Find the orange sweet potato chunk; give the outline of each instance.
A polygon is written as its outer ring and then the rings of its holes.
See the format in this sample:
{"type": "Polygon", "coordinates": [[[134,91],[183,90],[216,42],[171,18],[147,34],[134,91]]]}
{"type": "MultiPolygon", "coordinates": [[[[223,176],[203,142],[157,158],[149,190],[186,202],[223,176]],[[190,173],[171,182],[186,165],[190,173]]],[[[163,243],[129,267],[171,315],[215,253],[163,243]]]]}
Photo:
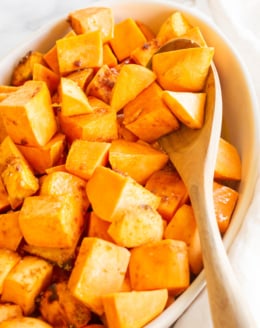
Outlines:
{"type": "Polygon", "coordinates": [[[103,43],[109,41],[114,35],[114,17],[111,8],[103,7],[90,7],[76,10],[70,13],[68,18],[71,25],[74,31],[78,34],[82,34],[100,30],[103,43]]]}
{"type": "Polygon", "coordinates": [[[140,29],[135,21],[131,18],[128,18],[116,24],[114,30],[114,38],[110,42],[112,49],[119,61],[121,61],[129,57],[132,51],[139,46],[141,46],[146,40],[145,36],[140,29]]]}
{"type": "Polygon", "coordinates": [[[101,35],[101,31],[92,32],[60,39],[56,41],[57,49],[57,54],[60,74],[64,75],[79,69],[101,67],[103,60],[103,51],[101,35]]]}
{"type": "Polygon", "coordinates": [[[124,173],[130,176],[134,179],[141,184],[145,184],[148,179],[155,171],[159,170],[165,166],[168,161],[168,155],[161,151],[154,148],[148,144],[128,141],[121,139],[112,141],[109,151],[109,162],[111,166],[115,171],[119,171],[124,173]]]}
{"type": "Polygon", "coordinates": [[[222,138],[220,138],[219,145],[216,162],[214,175],[215,179],[228,180],[240,180],[241,178],[241,171],[242,169],[240,156],[237,149],[236,149],[234,145],[227,141],[222,138]]]}
{"type": "Polygon", "coordinates": [[[117,215],[122,214],[125,210],[135,206],[147,206],[157,210],[160,200],[160,198],[149,191],[130,177],[124,175],[109,168],[101,166],[98,166],[87,184],[87,195],[94,211],[100,218],[112,222],[117,215]],[[107,191],[108,186],[114,186],[108,190],[107,191]]]}
{"type": "Polygon", "coordinates": [[[78,86],[85,92],[87,87],[89,83],[92,79],[94,75],[94,69],[92,68],[85,68],[71,73],[66,76],[68,78],[72,80],[77,83],[78,86]]]}
{"type": "Polygon", "coordinates": [[[57,130],[57,126],[53,110],[51,104],[51,100],[49,90],[45,82],[39,81],[28,81],[16,91],[0,103],[0,107],[1,113],[7,133],[12,138],[15,143],[31,146],[44,146],[53,136],[57,130]]]}
{"type": "Polygon", "coordinates": [[[88,237],[95,237],[99,238],[112,242],[114,242],[113,238],[112,238],[108,232],[108,229],[110,225],[110,222],[103,220],[96,215],[92,210],[89,216],[89,222],[87,234],[88,237]]]}
{"type": "Polygon", "coordinates": [[[127,104],[124,108],[124,118],[123,122],[127,129],[137,136],[142,140],[149,142],[153,142],[162,136],[170,132],[179,128],[179,123],[177,119],[164,102],[162,98],[162,94],[163,90],[155,81],[145,89],[133,100],[127,104]]]}
{"type": "Polygon", "coordinates": [[[9,212],[2,214],[0,214],[0,248],[5,248],[11,250],[16,251],[23,237],[19,226],[19,211],[9,211],[9,212]]]}
{"type": "Polygon", "coordinates": [[[10,249],[0,248],[0,265],[1,269],[0,274],[0,295],[2,294],[4,281],[8,274],[12,269],[21,259],[21,257],[17,252],[9,250],[10,249]]]}
{"type": "Polygon", "coordinates": [[[61,195],[43,195],[27,197],[22,206],[19,217],[19,224],[23,235],[27,243],[34,246],[60,248],[68,248],[74,246],[75,241],[79,239],[84,227],[84,221],[81,202],[71,194],[65,194],[61,195]]]}
{"type": "Polygon", "coordinates": [[[60,79],[59,75],[47,67],[39,63],[35,63],[33,67],[33,74],[32,79],[36,81],[44,81],[47,85],[49,89],[51,95],[55,93],[53,92],[56,92],[60,79]]]}
{"type": "Polygon", "coordinates": [[[65,144],[65,135],[61,133],[57,133],[47,144],[41,147],[34,147],[30,146],[18,145],[17,146],[33,170],[35,174],[41,174],[45,173],[47,169],[52,167],[61,161],[63,154],[64,156],[65,144]]]}
{"type": "Polygon", "coordinates": [[[92,107],[89,103],[88,99],[85,93],[80,87],[77,83],[69,78],[62,77],[60,82],[59,89],[59,95],[61,102],[61,114],[64,116],[70,116],[86,114],[93,112],[93,108],[92,107]]]}
{"type": "Polygon", "coordinates": [[[214,181],[213,188],[213,192],[215,211],[217,221],[220,232],[223,234],[225,233],[229,225],[231,218],[233,212],[237,202],[238,196],[238,192],[235,190],[229,187],[219,183],[215,182],[214,181]]]}
{"type": "Polygon", "coordinates": [[[66,160],[65,166],[67,171],[80,177],[83,179],[88,180],[92,175],[97,166],[103,165],[104,167],[108,161],[108,154],[110,146],[110,143],[105,142],[91,141],[76,139],[78,140],[74,140],[69,150],[66,160]]]}
{"type": "Polygon", "coordinates": [[[153,82],[155,81],[156,75],[152,71],[147,68],[140,65],[134,64],[128,64],[122,66],[117,77],[115,84],[113,87],[112,92],[110,104],[117,112],[124,107],[128,102],[132,100],[153,82]]]}
{"type": "Polygon", "coordinates": [[[104,66],[105,64],[109,66],[109,67],[113,67],[117,65],[118,63],[118,61],[111,48],[109,44],[104,44],[103,47],[103,62],[104,66]]]}
{"type": "Polygon", "coordinates": [[[185,242],[171,239],[163,239],[163,240],[146,244],[132,249],[129,265],[129,272],[131,285],[134,290],[149,290],[167,288],[174,296],[185,290],[190,285],[190,276],[188,254],[187,246],[185,242]]]}
{"type": "Polygon", "coordinates": [[[173,216],[179,207],[185,203],[188,199],[188,194],[187,189],[179,175],[176,170],[168,169],[163,169],[153,173],[144,186],[153,193],[157,195],[161,198],[160,204],[157,210],[161,214],[163,218],[167,221],[171,220],[173,216]]]}
{"type": "Polygon", "coordinates": [[[100,315],[104,312],[102,301],[102,296],[107,293],[119,291],[123,283],[130,257],[130,252],[125,248],[99,238],[89,237],[85,237],[80,246],[79,253],[77,257],[76,262],[69,279],[68,286],[70,290],[75,297],[86,305],[94,312],[100,315]]]}
{"type": "Polygon", "coordinates": [[[93,108],[93,113],[88,114],[78,115],[71,117],[64,116],[60,114],[59,119],[61,129],[71,143],[74,139],[81,139],[91,141],[100,141],[109,142],[115,139],[117,139],[118,135],[117,118],[115,110],[106,104],[102,101],[94,97],[89,97],[88,99],[90,104],[93,108]]]}
{"type": "Polygon", "coordinates": [[[160,290],[144,291],[134,291],[119,293],[111,293],[103,296],[102,299],[105,311],[105,315],[107,322],[109,328],[124,328],[143,327],[162,312],[165,308],[168,296],[168,293],[166,289],[158,289],[160,290]]]}
{"type": "Polygon", "coordinates": [[[152,67],[157,76],[157,79],[162,88],[172,91],[182,91],[199,92],[203,90],[213,56],[214,52],[214,48],[210,47],[205,47],[203,48],[191,48],[165,52],[154,54],[152,61],[152,67]]]}

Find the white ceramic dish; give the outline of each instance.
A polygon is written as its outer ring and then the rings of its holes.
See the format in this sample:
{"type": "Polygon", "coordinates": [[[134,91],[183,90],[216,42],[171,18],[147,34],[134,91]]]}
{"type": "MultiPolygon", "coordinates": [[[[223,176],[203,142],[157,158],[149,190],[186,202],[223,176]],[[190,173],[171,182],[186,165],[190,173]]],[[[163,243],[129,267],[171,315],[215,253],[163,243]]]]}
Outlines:
{"type": "MultiPolygon", "coordinates": [[[[108,6],[112,8],[117,22],[129,16],[142,21],[152,27],[155,31],[166,17],[175,10],[181,10],[193,25],[199,25],[208,44],[215,47],[215,55],[214,59],[220,78],[223,94],[225,133],[225,137],[233,143],[238,149],[242,159],[242,180],[239,186],[239,200],[229,228],[224,239],[225,247],[228,249],[232,243],[244,218],[252,198],[257,172],[257,154],[259,147],[259,139],[257,128],[259,121],[255,96],[251,84],[244,67],[233,48],[209,19],[196,10],[184,7],[171,1],[155,0],[148,1],[142,0],[129,2],[109,0],[105,2],[101,1],[88,2],[87,6],[108,6]]],[[[39,30],[29,41],[18,48],[0,62],[0,84],[8,83],[13,68],[24,54],[30,50],[38,50],[45,51],[53,45],[56,39],[65,34],[68,28],[65,16],[39,30]]],[[[150,328],[166,328],[171,326],[196,297],[205,285],[204,275],[203,271],[182,295],[156,319],[145,327],[150,328]]]]}

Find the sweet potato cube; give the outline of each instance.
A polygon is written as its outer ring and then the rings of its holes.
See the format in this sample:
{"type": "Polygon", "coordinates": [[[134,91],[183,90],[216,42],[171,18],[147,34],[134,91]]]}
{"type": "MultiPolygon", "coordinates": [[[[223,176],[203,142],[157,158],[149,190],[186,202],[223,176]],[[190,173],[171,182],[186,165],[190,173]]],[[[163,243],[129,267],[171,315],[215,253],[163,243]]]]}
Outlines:
{"type": "Polygon", "coordinates": [[[219,183],[215,182],[214,181],[213,188],[213,194],[215,210],[216,217],[219,229],[222,235],[223,234],[225,233],[229,225],[231,218],[233,212],[237,202],[238,196],[238,192],[235,190],[229,187],[219,183]]]}
{"type": "Polygon", "coordinates": [[[135,21],[131,18],[128,18],[116,24],[114,30],[114,38],[110,42],[112,49],[119,61],[123,60],[130,56],[131,52],[136,48],[142,45],[146,40],[145,36],[140,29],[135,21]],[[127,42],[124,41],[127,40],[127,42]]]}
{"type": "Polygon", "coordinates": [[[161,43],[165,43],[175,37],[178,37],[188,32],[192,27],[191,25],[182,13],[178,11],[175,11],[163,22],[156,36],[156,38],[160,40],[161,43]]]}
{"type": "Polygon", "coordinates": [[[0,178],[0,213],[5,212],[8,208],[9,210],[10,204],[10,203],[8,199],[8,194],[3,183],[2,178],[0,178]]]}
{"type": "Polygon", "coordinates": [[[90,237],[85,237],[81,244],[74,268],[73,269],[68,284],[70,290],[74,296],[90,308],[94,312],[100,315],[103,313],[102,295],[112,292],[116,292],[120,290],[129,263],[130,253],[126,248],[118,246],[113,243],[98,238],[90,237]]]}
{"type": "Polygon", "coordinates": [[[73,195],[75,199],[82,204],[84,211],[89,207],[89,202],[87,198],[86,191],[86,182],[82,179],[68,172],[62,171],[54,171],[46,175],[45,175],[40,187],[39,195],[60,195],[69,194],[73,195]]]}
{"type": "Polygon", "coordinates": [[[2,300],[6,302],[11,302],[20,305],[23,311],[24,315],[28,315],[32,313],[35,308],[35,299],[40,293],[51,281],[52,269],[52,265],[46,261],[33,256],[26,256],[20,260],[6,277],[3,285],[2,300]]]}
{"type": "Polygon", "coordinates": [[[0,248],[4,248],[16,251],[21,241],[23,236],[20,229],[19,224],[19,211],[9,211],[9,212],[2,214],[0,214],[0,248]]]}
{"type": "Polygon", "coordinates": [[[166,289],[158,289],[160,290],[142,291],[134,291],[119,293],[111,293],[106,295],[102,297],[108,328],[124,328],[143,327],[160,314],[165,308],[168,296],[168,293],[166,289]]]}
{"type": "Polygon", "coordinates": [[[147,41],[153,40],[152,39],[156,36],[154,31],[150,28],[150,26],[143,22],[138,20],[135,21],[137,25],[140,29],[144,35],[147,41]]]}
{"type": "Polygon", "coordinates": [[[78,202],[77,198],[70,194],[65,194],[61,195],[44,195],[28,197],[25,200],[21,209],[19,217],[19,223],[23,236],[27,243],[35,246],[59,248],[60,247],[72,247],[83,231],[84,223],[82,209],[82,203],[78,202]]]}
{"type": "Polygon", "coordinates": [[[200,92],[203,90],[213,56],[214,52],[214,48],[208,47],[202,48],[190,48],[154,54],[152,61],[152,66],[153,70],[157,76],[157,79],[162,88],[171,91],[179,91],[200,92]]]}
{"type": "Polygon", "coordinates": [[[118,63],[117,59],[112,50],[109,44],[104,44],[103,47],[103,63],[104,65],[108,65],[109,67],[113,67],[117,65],[118,63]]]}
{"type": "Polygon", "coordinates": [[[115,68],[111,69],[108,65],[104,64],[100,68],[95,75],[88,85],[86,92],[88,96],[92,96],[97,98],[101,100],[107,104],[110,104],[111,99],[112,95],[112,90],[116,82],[119,73],[118,69],[115,68]]]}
{"type": "Polygon", "coordinates": [[[146,42],[140,46],[134,49],[131,53],[131,59],[133,59],[135,63],[136,63],[143,66],[147,66],[151,59],[153,55],[154,54],[159,50],[162,45],[160,41],[156,38],[146,42]]]}
{"type": "Polygon", "coordinates": [[[104,166],[108,163],[108,152],[110,147],[110,143],[105,142],[91,141],[83,140],[77,139],[79,140],[74,140],[69,150],[66,160],[65,166],[67,171],[86,180],[90,178],[97,166],[103,165],[104,166]]]}
{"type": "Polygon", "coordinates": [[[57,133],[46,145],[40,147],[17,145],[18,148],[21,152],[33,170],[35,174],[41,174],[45,173],[46,169],[50,168],[57,164],[61,160],[64,153],[65,147],[65,135],[61,133],[57,133]]]}
{"type": "Polygon", "coordinates": [[[59,115],[59,120],[62,130],[69,140],[71,142],[76,139],[81,139],[91,141],[100,141],[109,142],[117,138],[118,136],[117,120],[116,111],[108,105],[102,101],[94,97],[89,97],[89,101],[90,105],[94,108],[93,113],[81,115],[79,115],[72,117],[66,117],[62,115],[59,115]]]}
{"type": "Polygon", "coordinates": [[[74,31],[78,34],[82,34],[92,32],[100,29],[103,43],[109,41],[114,35],[114,17],[111,9],[106,7],[92,7],[90,8],[79,9],[70,13],[68,18],[71,25],[74,31]]]}
{"type": "Polygon", "coordinates": [[[114,242],[113,238],[112,238],[108,232],[108,229],[110,225],[110,222],[104,220],[98,217],[92,210],[89,216],[89,222],[87,234],[88,237],[95,237],[103,239],[107,241],[114,242]]]}
{"type": "Polygon", "coordinates": [[[193,211],[192,207],[190,205],[184,204],[178,209],[172,219],[170,220],[165,229],[164,236],[167,239],[172,239],[184,241],[188,247],[190,243],[190,239],[193,235],[196,228],[196,222],[193,211]]]}
{"type": "Polygon", "coordinates": [[[156,172],[152,174],[145,185],[145,187],[153,193],[161,198],[160,205],[159,203],[158,211],[166,221],[171,220],[177,209],[188,200],[188,194],[187,189],[185,185],[176,170],[168,169],[164,169],[156,172]]]}
{"type": "Polygon", "coordinates": [[[134,206],[146,206],[157,210],[160,200],[160,198],[149,191],[130,177],[126,176],[107,167],[100,166],[96,168],[86,187],[88,197],[95,213],[102,219],[112,222],[115,217],[121,214],[126,210],[134,206]],[[109,185],[112,187],[108,189],[109,185]]]}
{"type": "MultiPolygon", "coordinates": [[[[58,58],[57,52],[57,48],[56,44],[46,52],[43,56],[44,60],[51,69],[54,72],[59,75],[60,74],[58,58]]],[[[77,34],[72,30],[71,29],[64,37],[64,38],[68,38],[69,37],[74,36],[77,34]]]]}
{"type": "Polygon", "coordinates": [[[37,51],[29,51],[20,61],[14,69],[13,72],[11,79],[11,85],[15,86],[19,86],[23,85],[26,81],[31,80],[33,76],[33,70],[35,63],[44,64],[43,54],[41,52],[37,51]]]}
{"type": "Polygon", "coordinates": [[[60,79],[59,75],[47,67],[39,63],[35,63],[33,67],[33,75],[32,79],[36,81],[44,81],[47,85],[51,94],[55,94],[54,93],[57,89],[60,79]]]}
{"type": "Polygon", "coordinates": [[[124,116],[122,115],[118,115],[117,119],[118,127],[118,139],[121,139],[129,141],[136,142],[139,138],[128,129],[126,127],[124,124],[123,119],[124,121],[124,116]]]}
{"type": "Polygon", "coordinates": [[[3,289],[3,285],[6,278],[9,273],[15,265],[19,262],[21,258],[19,254],[15,252],[8,249],[0,248],[0,268],[1,266],[0,275],[0,296],[2,293],[3,289]]]}
{"type": "Polygon", "coordinates": [[[92,68],[84,68],[86,69],[79,70],[71,73],[66,76],[68,78],[72,80],[77,83],[77,84],[85,93],[87,87],[89,83],[92,79],[94,75],[94,69],[92,68]]]}
{"type": "Polygon", "coordinates": [[[148,179],[155,171],[159,170],[165,166],[168,161],[168,155],[165,153],[152,147],[150,144],[127,141],[122,139],[112,141],[109,151],[109,162],[113,170],[122,172],[130,176],[134,179],[141,184],[145,184],[148,179]]]}
{"type": "Polygon", "coordinates": [[[43,146],[50,140],[57,130],[57,126],[53,110],[51,104],[50,94],[46,83],[41,81],[28,81],[16,91],[0,103],[0,109],[7,133],[13,140],[17,144],[21,144],[31,146],[43,146]]]}
{"type": "Polygon", "coordinates": [[[22,154],[9,136],[8,135],[0,145],[0,172],[2,179],[3,183],[8,194],[8,200],[10,203],[12,209],[18,208],[22,203],[25,198],[34,194],[35,194],[39,187],[39,183],[37,178],[34,175],[26,160],[24,158],[22,154]]]}
{"type": "Polygon", "coordinates": [[[169,239],[165,239],[163,240],[149,243],[132,249],[129,265],[129,272],[131,285],[134,290],[147,290],[167,288],[174,296],[185,290],[189,286],[190,280],[188,252],[186,242],[169,239]]]}
{"type": "Polygon", "coordinates": [[[19,318],[23,316],[21,307],[19,305],[6,303],[4,304],[0,304],[0,323],[15,318],[19,318]]]}
{"type": "Polygon", "coordinates": [[[202,92],[201,93],[197,92],[177,92],[164,90],[162,96],[162,98],[173,113],[181,122],[190,128],[195,129],[201,128],[203,124],[204,120],[204,112],[206,97],[206,93],[202,92]]]}
{"type": "Polygon", "coordinates": [[[236,149],[234,145],[227,141],[222,138],[220,138],[219,145],[216,162],[214,175],[215,179],[228,180],[240,180],[241,178],[241,161],[240,156],[237,149],[236,149]]]}
{"type": "Polygon", "coordinates": [[[124,108],[124,123],[127,129],[128,129],[142,140],[149,142],[153,142],[162,136],[170,132],[179,128],[179,123],[177,119],[174,115],[166,105],[162,99],[162,89],[157,83],[153,83],[144,90],[133,100],[127,104],[124,108]]]}
{"type": "Polygon", "coordinates": [[[102,43],[101,32],[97,30],[98,31],[91,32],[84,34],[69,37],[60,39],[56,41],[57,49],[57,54],[59,66],[60,74],[64,75],[77,70],[90,67],[90,68],[101,67],[103,60],[103,50],[102,43]]]}
{"type": "Polygon", "coordinates": [[[190,28],[185,34],[180,37],[182,38],[189,39],[196,42],[199,46],[204,47],[208,46],[207,45],[205,40],[203,36],[199,27],[197,26],[190,28]]]}
{"type": "Polygon", "coordinates": [[[156,75],[152,71],[147,68],[140,65],[134,64],[126,64],[128,65],[123,65],[120,71],[114,86],[112,90],[112,94],[110,104],[117,112],[124,107],[128,102],[134,99],[137,95],[151,84],[156,79],[156,75]]]}
{"type": "Polygon", "coordinates": [[[84,91],[80,88],[76,82],[68,78],[62,77],[61,80],[59,88],[59,94],[61,101],[61,111],[62,115],[67,116],[71,116],[90,113],[93,112],[93,108],[91,106],[88,101],[88,99],[84,91]]]}
{"type": "Polygon", "coordinates": [[[164,225],[162,218],[158,212],[148,207],[137,206],[130,209],[117,216],[112,222],[109,227],[108,232],[112,237],[116,244],[129,248],[140,246],[146,243],[151,242],[157,241],[161,240],[163,235],[164,225]]]}

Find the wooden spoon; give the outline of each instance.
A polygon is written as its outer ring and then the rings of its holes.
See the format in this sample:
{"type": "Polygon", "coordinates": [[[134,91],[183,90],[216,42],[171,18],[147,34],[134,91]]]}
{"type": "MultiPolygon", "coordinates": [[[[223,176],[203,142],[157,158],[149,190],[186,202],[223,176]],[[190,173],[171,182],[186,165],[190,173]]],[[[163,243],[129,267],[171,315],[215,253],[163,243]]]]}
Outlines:
{"type": "MultiPolygon", "coordinates": [[[[191,129],[182,125],[179,130],[161,138],[159,142],[170,158],[186,185],[194,211],[197,223],[200,239],[209,300],[214,327],[219,328],[250,328],[257,327],[241,294],[239,285],[233,272],[229,261],[219,232],[215,215],[213,197],[213,183],[214,171],[217,153],[221,130],[222,118],[222,99],[221,90],[216,68],[212,64],[208,77],[205,89],[207,93],[207,99],[205,109],[205,122],[201,129],[191,129]]],[[[160,52],[183,48],[199,46],[189,40],[183,39],[181,40],[171,41],[167,46],[160,49],[160,52]]]]}

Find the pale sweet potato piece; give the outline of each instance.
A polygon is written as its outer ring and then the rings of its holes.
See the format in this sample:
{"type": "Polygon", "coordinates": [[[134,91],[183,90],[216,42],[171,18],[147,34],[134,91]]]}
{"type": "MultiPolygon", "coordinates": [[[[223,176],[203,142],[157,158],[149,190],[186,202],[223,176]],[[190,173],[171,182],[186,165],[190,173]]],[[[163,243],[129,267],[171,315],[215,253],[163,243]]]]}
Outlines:
{"type": "Polygon", "coordinates": [[[228,180],[240,180],[241,178],[241,161],[240,156],[237,149],[236,149],[234,145],[227,141],[222,138],[220,138],[219,145],[216,162],[214,175],[215,179],[228,180]]]}
{"type": "Polygon", "coordinates": [[[1,269],[0,274],[0,296],[2,293],[3,289],[3,285],[6,278],[8,274],[13,268],[20,260],[21,258],[19,254],[15,252],[8,249],[0,248],[0,265],[1,269]]]}
{"type": "Polygon", "coordinates": [[[51,104],[50,92],[45,82],[41,81],[27,81],[25,84],[0,103],[0,107],[1,113],[6,130],[8,134],[13,140],[16,143],[31,146],[44,146],[53,136],[57,130],[57,126],[53,110],[51,104]]]}
{"type": "Polygon", "coordinates": [[[61,75],[64,75],[79,69],[101,67],[103,60],[103,51],[101,33],[100,31],[95,31],[84,34],[69,37],[60,39],[56,41],[58,62],[59,64],[59,70],[61,75]]]}
{"type": "Polygon", "coordinates": [[[17,147],[21,152],[33,170],[35,174],[42,174],[46,172],[46,170],[52,167],[57,164],[61,161],[64,154],[65,146],[65,135],[61,133],[56,133],[51,139],[48,143],[43,146],[39,147],[22,145],[17,145],[17,147]]]}
{"type": "Polygon", "coordinates": [[[74,31],[78,34],[82,34],[100,30],[103,43],[109,41],[114,35],[114,17],[111,8],[105,7],[90,7],[76,10],[70,13],[68,19],[74,31]]]}
{"type": "Polygon", "coordinates": [[[0,324],[5,321],[8,320],[15,318],[21,317],[23,316],[21,308],[19,305],[6,303],[7,304],[0,304],[0,324]]]}
{"type": "Polygon", "coordinates": [[[233,212],[237,202],[238,196],[238,192],[235,190],[229,187],[219,183],[215,182],[214,182],[213,186],[213,190],[214,204],[216,217],[219,229],[222,235],[223,234],[225,233],[229,225],[231,218],[233,212]]]}
{"type": "Polygon", "coordinates": [[[162,99],[162,94],[163,90],[155,81],[145,89],[133,100],[127,104],[124,108],[124,118],[123,122],[128,130],[129,130],[141,139],[148,142],[152,142],[156,140],[162,136],[170,132],[179,128],[179,123],[177,119],[174,115],[166,105],[162,99]]]}
{"type": "Polygon", "coordinates": [[[2,214],[0,214],[0,248],[4,248],[16,251],[23,237],[19,226],[19,211],[9,211],[9,212],[2,214]]]}
{"type": "Polygon", "coordinates": [[[59,95],[61,102],[61,114],[64,116],[71,116],[92,113],[93,109],[89,103],[88,99],[85,93],[76,82],[68,78],[62,77],[60,82],[59,89],[59,95]]]}
{"type": "Polygon", "coordinates": [[[94,211],[99,217],[110,222],[112,222],[115,217],[125,212],[125,210],[135,206],[147,206],[156,209],[160,203],[160,198],[149,191],[139,184],[133,179],[106,167],[100,166],[96,168],[96,169],[87,184],[86,191],[87,189],[87,195],[94,211]],[[111,185],[111,189],[107,187],[111,185]]]}
{"type": "Polygon", "coordinates": [[[162,88],[171,91],[182,91],[199,92],[203,90],[213,56],[214,52],[214,48],[210,47],[199,48],[191,48],[165,52],[154,54],[152,61],[152,66],[153,70],[157,76],[157,79],[162,88]]]}
{"type": "Polygon", "coordinates": [[[134,290],[147,290],[167,288],[174,296],[184,291],[190,285],[190,276],[188,254],[187,246],[185,242],[171,239],[165,239],[163,240],[149,243],[132,249],[129,265],[129,272],[131,285],[134,290]]]}
{"type": "Polygon", "coordinates": [[[188,200],[188,194],[187,189],[185,185],[176,170],[168,169],[164,169],[156,172],[152,174],[145,185],[145,187],[153,193],[157,195],[161,198],[160,204],[157,210],[161,214],[163,218],[167,221],[171,220],[177,209],[188,200]]]}
{"type": "Polygon", "coordinates": [[[69,194],[73,195],[75,199],[82,204],[84,211],[88,209],[89,205],[89,201],[86,194],[86,181],[66,171],[53,171],[45,175],[42,181],[40,186],[39,195],[60,195],[69,194]]]}
{"type": "Polygon", "coordinates": [[[5,279],[3,286],[2,299],[5,302],[11,302],[20,305],[25,315],[32,314],[35,308],[35,299],[40,293],[50,282],[53,269],[52,265],[46,261],[33,256],[25,256],[17,263],[9,273],[5,279]]]}
{"type": "Polygon", "coordinates": [[[108,229],[108,232],[113,239],[116,244],[129,248],[140,246],[144,244],[149,242],[153,242],[161,240],[163,236],[164,224],[162,218],[158,212],[149,207],[135,206],[130,209],[125,211],[121,214],[116,216],[113,220],[108,229]]]}
{"type": "Polygon", "coordinates": [[[137,95],[151,84],[156,79],[156,75],[152,71],[147,68],[140,65],[134,64],[128,64],[122,66],[120,70],[114,86],[113,86],[110,104],[117,112],[124,107],[128,102],[134,99],[137,95]]]}
{"type": "Polygon", "coordinates": [[[122,172],[128,175],[134,179],[141,184],[145,184],[148,179],[155,171],[159,170],[165,166],[168,161],[168,155],[165,153],[154,148],[148,144],[128,141],[121,139],[112,141],[109,151],[109,162],[113,170],[122,172]]]}
{"type": "Polygon", "coordinates": [[[97,166],[105,166],[108,162],[108,154],[110,146],[110,143],[106,142],[91,141],[76,139],[78,140],[74,140],[68,152],[65,165],[67,171],[83,179],[88,180],[92,175],[97,166]]]}
{"type": "Polygon", "coordinates": [[[131,52],[137,47],[142,45],[146,40],[144,35],[136,23],[132,18],[128,18],[116,24],[114,30],[114,38],[110,42],[112,49],[119,61],[123,60],[130,56],[131,52]],[[127,42],[124,41],[127,40],[127,42]]]}
{"type": "Polygon", "coordinates": [[[111,293],[106,295],[102,297],[103,305],[104,303],[105,315],[107,320],[108,328],[124,328],[143,327],[162,312],[165,308],[168,296],[168,293],[166,289],[158,289],[160,290],[142,291],[134,291],[119,293],[111,293]]]}
{"type": "Polygon", "coordinates": [[[25,200],[21,209],[19,217],[19,224],[23,235],[27,243],[35,246],[44,247],[50,247],[57,248],[62,247],[67,248],[72,247],[79,238],[84,228],[84,222],[82,208],[82,203],[77,200],[72,194],[64,194],[62,195],[44,195],[28,197],[25,200]]]}
{"type": "Polygon", "coordinates": [[[190,128],[194,129],[198,129],[202,127],[204,122],[204,111],[206,99],[206,93],[202,92],[177,92],[165,90],[162,94],[162,98],[173,113],[181,122],[190,128]]]}
{"type": "Polygon", "coordinates": [[[123,282],[129,262],[130,253],[126,248],[118,246],[102,239],[91,237],[85,237],[81,244],[74,268],[69,279],[68,285],[71,292],[74,296],[90,308],[94,312],[100,315],[104,312],[101,296],[105,294],[119,291],[123,282]]]}

